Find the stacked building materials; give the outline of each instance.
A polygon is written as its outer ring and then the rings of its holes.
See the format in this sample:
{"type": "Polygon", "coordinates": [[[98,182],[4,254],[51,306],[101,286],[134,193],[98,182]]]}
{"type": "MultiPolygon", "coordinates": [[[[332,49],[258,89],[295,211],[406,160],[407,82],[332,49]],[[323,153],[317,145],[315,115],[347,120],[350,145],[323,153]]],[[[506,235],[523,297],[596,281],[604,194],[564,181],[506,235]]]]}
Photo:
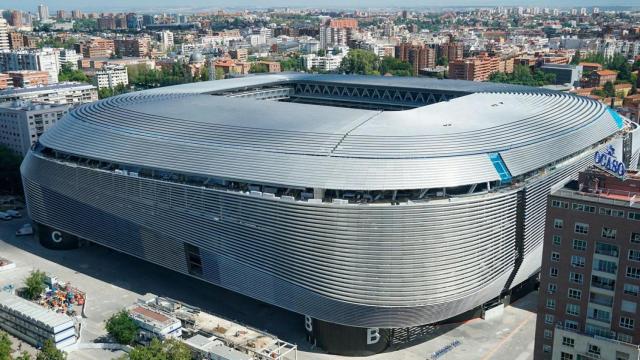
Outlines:
{"type": "Polygon", "coordinates": [[[22,298],[5,292],[0,292],[0,327],[9,333],[35,346],[41,346],[46,339],[51,339],[57,348],[61,349],[76,342],[78,335],[73,318],[63,314],[58,313],[22,298]]]}

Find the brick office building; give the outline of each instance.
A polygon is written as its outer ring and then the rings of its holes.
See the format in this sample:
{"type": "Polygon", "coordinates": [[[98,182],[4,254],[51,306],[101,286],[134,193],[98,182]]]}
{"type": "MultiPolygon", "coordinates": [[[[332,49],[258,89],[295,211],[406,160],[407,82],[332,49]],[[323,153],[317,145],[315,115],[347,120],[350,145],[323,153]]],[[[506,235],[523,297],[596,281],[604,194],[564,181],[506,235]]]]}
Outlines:
{"type": "Polygon", "coordinates": [[[628,174],[624,181],[600,170],[592,169],[581,173],[577,182],[573,182],[551,194],[548,199],[544,246],[541,271],[536,334],[535,359],[557,359],[568,360],[613,359],[618,360],[637,359],[639,355],[640,333],[640,310],[636,307],[640,299],[640,200],[640,174],[628,174]]]}

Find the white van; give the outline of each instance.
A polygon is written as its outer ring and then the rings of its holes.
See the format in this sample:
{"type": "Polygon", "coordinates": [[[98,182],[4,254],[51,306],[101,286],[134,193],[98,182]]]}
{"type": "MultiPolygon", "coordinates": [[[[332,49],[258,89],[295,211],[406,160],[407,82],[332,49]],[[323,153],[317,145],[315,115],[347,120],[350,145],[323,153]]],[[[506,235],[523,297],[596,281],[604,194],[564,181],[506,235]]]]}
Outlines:
{"type": "Polygon", "coordinates": [[[20,236],[33,235],[34,233],[34,231],[32,226],[30,223],[26,223],[20,228],[16,231],[16,236],[20,236]]]}

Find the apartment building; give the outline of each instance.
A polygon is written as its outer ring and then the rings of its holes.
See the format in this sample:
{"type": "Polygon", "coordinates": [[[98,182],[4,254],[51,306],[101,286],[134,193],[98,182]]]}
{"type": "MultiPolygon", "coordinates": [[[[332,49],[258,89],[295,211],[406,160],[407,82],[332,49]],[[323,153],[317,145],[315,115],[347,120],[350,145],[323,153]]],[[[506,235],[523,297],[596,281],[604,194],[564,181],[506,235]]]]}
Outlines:
{"type": "Polygon", "coordinates": [[[588,79],[587,87],[597,87],[604,86],[608,82],[615,83],[617,76],[617,72],[612,70],[608,70],[600,70],[591,72],[588,79]]]}
{"type": "Polygon", "coordinates": [[[603,67],[602,65],[598,63],[580,62],[579,65],[582,66],[584,72],[590,73],[590,72],[594,71],[598,71],[603,69],[603,67]]]}
{"type": "Polygon", "coordinates": [[[60,66],[57,52],[52,49],[42,49],[40,50],[8,50],[0,51],[0,72],[27,70],[45,71],[49,74],[48,82],[51,84],[57,83],[60,66]]]}
{"type": "Polygon", "coordinates": [[[43,133],[52,127],[68,112],[70,105],[64,105],[33,103],[26,101],[14,101],[0,104],[0,143],[16,153],[25,156],[30,148],[38,139],[43,133]]]}
{"type": "Polygon", "coordinates": [[[315,54],[301,55],[303,66],[308,70],[314,69],[318,71],[332,71],[338,69],[344,57],[344,54],[330,54],[323,56],[319,56],[315,54]]]}
{"type": "Polygon", "coordinates": [[[274,73],[281,72],[281,66],[279,62],[275,61],[258,61],[257,64],[261,64],[266,66],[268,70],[269,73],[274,73]]]}
{"type": "Polygon", "coordinates": [[[159,41],[162,50],[164,51],[168,51],[172,49],[174,45],[174,36],[173,32],[166,30],[164,30],[156,34],[159,41]]]}
{"type": "Polygon", "coordinates": [[[97,19],[98,27],[99,29],[104,30],[116,30],[116,19],[112,16],[103,16],[97,19]]]}
{"type": "Polygon", "coordinates": [[[80,43],[73,45],[77,53],[81,53],[85,58],[108,58],[115,52],[115,48],[114,41],[110,39],[94,38],[86,43],[80,43]]]}
{"type": "Polygon", "coordinates": [[[128,85],[128,75],[126,66],[116,65],[106,65],[100,70],[95,72],[94,83],[99,89],[105,88],[109,88],[113,89],[119,85],[128,85]]]}
{"type": "Polygon", "coordinates": [[[120,56],[127,57],[144,57],[148,56],[149,52],[149,39],[145,38],[135,38],[131,39],[118,39],[114,40],[114,45],[116,54],[120,56]]]}
{"type": "Polygon", "coordinates": [[[82,59],[82,55],[76,52],[75,50],[71,49],[63,49],[58,52],[59,64],[60,62],[61,66],[64,64],[70,64],[71,68],[75,70],[79,69],[78,68],[78,61],[82,59]]]}
{"type": "Polygon", "coordinates": [[[0,19],[0,50],[7,50],[10,48],[9,44],[8,29],[8,25],[5,19],[1,18],[0,19]]]}
{"type": "Polygon", "coordinates": [[[0,73],[0,91],[3,90],[10,89],[8,88],[13,88],[13,82],[11,78],[8,74],[4,73],[0,73]]]}
{"type": "Polygon", "coordinates": [[[449,61],[454,60],[458,60],[463,59],[464,55],[464,47],[463,43],[459,42],[449,42],[438,45],[438,49],[439,53],[437,54],[441,57],[446,57],[449,61]]]}
{"type": "Polygon", "coordinates": [[[640,196],[640,174],[628,172],[624,180],[594,167],[580,174],[579,179],[552,193],[548,198],[547,215],[541,272],[534,359],[588,360],[593,359],[609,359],[622,360],[637,359],[640,355],[639,345],[640,311],[638,304],[640,297],[640,203],[636,201],[640,196]]]}
{"type": "Polygon", "coordinates": [[[26,87],[30,86],[47,85],[48,83],[49,75],[46,71],[24,70],[19,71],[14,71],[8,72],[9,77],[11,77],[14,87],[26,87]]]}
{"type": "Polygon", "coordinates": [[[355,19],[348,19],[332,19],[328,25],[321,26],[319,31],[320,49],[327,49],[336,46],[346,46],[353,37],[358,27],[358,21],[355,19]]]}
{"type": "Polygon", "coordinates": [[[24,37],[22,33],[18,32],[9,32],[8,37],[9,45],[10,49],[15,50],[24,48],[24,37]]]}
{"type": "Polygon", "coordinates": [[[229,55],[232,59],[246,62],[248,59],[248,50],[245,48],[241,48],[233,50],[229,50],[229,55]]]}
{"type": "Polygon", "coordinates": [[[76,83],[61,83],[59,84],[51,84],[44,86],[25,88],[17,88],[0,91],[0,103],[9,102],[16,100],[30,100],[36,102],[43,102],[57,104],[63,104],[76,105],[93,102],[98,100],[98,96],[96,87],[90,84],[76,83]]]}
{"type": "Polygon", "coordinates": [[[436,64],[436,50],[424,44],[416,45],[408,43],[402,43],[395,47],[395,57],[401,60],[408,62],[412,65],[414,74],[418,74],[419,70],[426,68],[433,68],[436,64]]]}
{"type": "Polygon", "coordinates": [[[477,81],[487,81],[492,73],[500,71],[500,59],[496,57],[482,56],[478,57],[449,61],[449,66],[448,77],[451,79],[455,79],[477,81]]]}

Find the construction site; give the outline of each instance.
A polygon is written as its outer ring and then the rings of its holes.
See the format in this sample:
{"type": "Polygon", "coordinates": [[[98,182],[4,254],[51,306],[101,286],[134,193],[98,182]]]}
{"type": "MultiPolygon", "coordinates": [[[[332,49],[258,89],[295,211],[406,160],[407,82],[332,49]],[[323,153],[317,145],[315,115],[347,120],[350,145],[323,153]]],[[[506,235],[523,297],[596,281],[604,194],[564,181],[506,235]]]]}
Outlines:
{"type": "Polygon", "coordinates": [[[143,318],[147,324],[157,324],[152,331],[158,332],[158,337],[165,338],[168,332],[181,333],[182,340],[197,354],[204,358],[227,359],[293,360],[297,359],[297,346],[282,340],[268,333],[206,312],[173,299],[149,294],[139,300],[129,311],[134,320],[143,318]],[[171,319],[177,319],[182,325],[180,331],[173,329],[169,330],[168,325],[172,323],[171,319]]]}
{"type": "Polygon", "coordinates": [[[37,302],[40,305],[57,313],[60,313],[75,317],[82,315],[86,297],[85,293],[74,287],[69,282],[65,283],[52,276],[45,276],[45,283],[47,287],[44,293],[38,298],[33,301],[37,302]]]}

